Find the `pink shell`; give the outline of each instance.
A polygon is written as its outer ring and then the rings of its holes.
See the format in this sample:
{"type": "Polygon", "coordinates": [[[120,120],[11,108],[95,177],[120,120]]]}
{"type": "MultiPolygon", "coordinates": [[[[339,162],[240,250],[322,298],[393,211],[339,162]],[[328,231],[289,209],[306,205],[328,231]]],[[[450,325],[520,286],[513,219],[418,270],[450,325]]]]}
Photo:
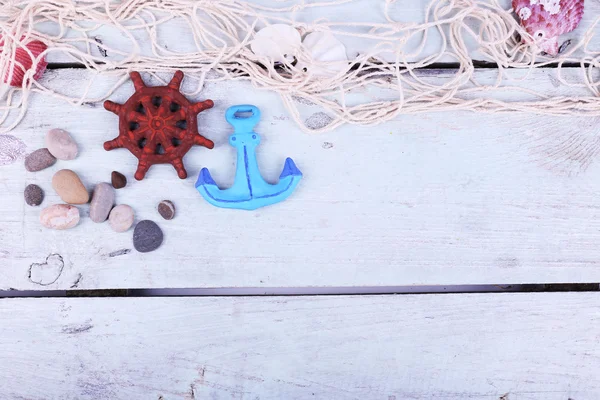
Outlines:
{"type": "MultiPolygon", "coordinates": [[[[23,48],[21,42],[18,46],[15,52],[15,58],[16,62],[10,61],[2,79],[4,83],[8,83],[10,86],[21,87],[23,82],[24,76],[27,70],[31,69],[33,64],[33,60],[46,50],[47,46],[42,42],[38,40],[33,40],[25,44],[26,48],[33,54],[34,59],[29,55],[27,51],[23,48]],[[12,76],[9,83],[9,77],[12,68],[12,76]]],[[[36,70],[33,78],[36,80],[40,78],[46,69],[47,65],[45,58],[41,58],[36,66],[36,70]]],[[[0,54],[2,51],[4,42],[0,41],[0,54]]]]}
{"type": "Polygon", "coordinates": [[[531,35],[541,30],[545,31],[547,38],[555,37],[573,30],[578,26],[582,18],[584,11],[584,0],[512,0],[513,8],[519,17],[522,24],[531,35]]]}

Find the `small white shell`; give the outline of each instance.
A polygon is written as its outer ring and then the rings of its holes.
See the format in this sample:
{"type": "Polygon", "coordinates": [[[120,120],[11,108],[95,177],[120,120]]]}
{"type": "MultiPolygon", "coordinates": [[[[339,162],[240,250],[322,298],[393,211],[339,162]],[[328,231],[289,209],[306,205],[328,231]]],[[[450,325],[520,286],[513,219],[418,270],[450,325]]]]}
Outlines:
{"type": "Polygon", "coordinates": [[[250,43],[251,49],[256,55],[268,57],[275,62],[292,62],[296,53],[301,45],[301,37],[298,31],[292,26],[284,24],[274,24],[265,27],[257,32],[254,40],[250,43]]]}
{"type": "Polygon", "coordinates": [[[332,34],[328,32],[314,32],[307,35],[303,41],[303,46],[309,53],[311,61],[299,61],[297,67],[301,69],[306,68],[311,74],[329,77],[334,75],[348,68],[348,59],[345,46],[332,34]]]}

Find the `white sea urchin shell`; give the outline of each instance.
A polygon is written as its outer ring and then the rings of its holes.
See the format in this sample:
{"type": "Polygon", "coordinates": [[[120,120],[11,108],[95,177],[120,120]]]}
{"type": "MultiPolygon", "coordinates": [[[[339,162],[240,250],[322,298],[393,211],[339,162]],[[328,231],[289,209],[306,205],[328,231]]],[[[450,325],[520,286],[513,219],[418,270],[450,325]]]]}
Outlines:
{"type": "Polygon", "coordinates": [[[274,24],[265,27],[258,31],[250,45],[252,50],[256,55],[268,57],[275,62],[292,62],[296,53],[301,45],[301,37],[298,31],[292,26],[284,24],[274,24]]]}
{"type": "Polygon", "coordinates": [[[344,70],[348,67],[348,59],[345,47],[334,35],[328,32],[312,32],[305,37],[302,43],[304,48],[307,50],[310,60],[300,60],[297,67],[306,70],[314,75],[327,76],[332,76],[344,70]]]}

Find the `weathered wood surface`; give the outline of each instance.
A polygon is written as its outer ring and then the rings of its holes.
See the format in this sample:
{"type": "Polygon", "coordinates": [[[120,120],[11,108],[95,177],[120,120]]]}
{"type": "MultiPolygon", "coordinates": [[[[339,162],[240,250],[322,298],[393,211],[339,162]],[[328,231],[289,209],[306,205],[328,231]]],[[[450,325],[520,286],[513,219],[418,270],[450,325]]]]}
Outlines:
{"type": "MultiPolygon", "coordinates": [[[[179,182],[170,166],[153,167],[145,181],[133,181],[136,160],[125,150],[105,153],[101,143],[116,136],[116,118],[96,103],[77,108],[36,94],[26,118],[18,128],[0,141],[0,181],[3,188],[0,205],[0,289],[66,289],[214,287],[318,287],[493,284],[600,281],[598,240],[597,161],[600,143],[596,129],[597,119],[547,117],[515,113],[488,115],[460,112],[402,116],[395,121],[373,127],[345,126],[328,135],[312,136],[300,132],[274,93],[257,91],[244,82],[208,84],[196,99],[212,98],[217,105],[200,116],[201,131],[218,144],[213,151],[195,147],[185,159],[190,178],[179,182]],[[48,232],[38,225],[39,209],[24,206],[21,192],[27,183],[39,183],[46,191],[44,206],[60,201],[49,185],[52,174],[61,167],[77,170],[90,190],[98,181],[107,181],[113,168],[127,174],[131,185],[117,193],[117,202],[134,206],[138,221],[147,218],[159,221],[167,239],[158,252],[143,255],[132,251],[131,232],[115,235],[107,224],[97,225],[87,218],[87,206],[80,207],[84,218],[79,227],[67,232],[48,232]],[[258,156],[265,178],[276,180],[286,156],[292,156],[306,175],[296,192],[286,203],[249,213],[221,210],[208,205],[192,187],[201,167],[208,166],[221,186],[233,183],[233,150],[227,144],[228,127],[222,115],[229,105],[252,102],[261,108],[264,117],[257,131],[264,137],[258,156]],[[22,155],[43,145],[43,135],[53,126],[69,130],[81,146],[81,157],[35,174],[24,172],[22,155]],[[179,214],[174,221],[161,221],[154,207],[167,196],[177,204],[179,214]]],[[[359,21],[384,22],[383,3],[367,1],[320,8],[310,8],[294,14],[298,21],[308,22],[323,18],[338,22],[359,21]]],[[[562,86],[552,69],[540,69],[518,84],[554,96],[590,95],[586,90],[562,86]]],[[[161,44],[175,51],[194,51],[182,21],[175,19],[157,33],[161,44]]],[[[63,69],[48,71],[43,80],[54,88],[85,89],[90,72],[63,69]]],[[[393,2],[393,13],[402,21],[422,21],[427,0],[393,2]]],[[[580,38],[596,17],[599,4],[588,2],[582,26],[562,39],[580,38]]],[[[373,46],[371,41],[342,36],[350,57],[373,46]]],[[[97,37],[109,46],[128,48],[121,35],[101,27],[97,37]]],[[[302,105],[303,118],[317,125],[328,122],[318,108],[302,105]]],[[[97,76],[90,92],[100,96],[114,84],[110,76],[97,76]]],[[[477,83],[494,82],[497,70],[479,70],[477,83]]],[[[122,102],[133,92],[128,83],[110,98],[122,102]]],[[[505,99],[534,99],[528,95],[508,90],[498,95],[505,99]]],[[[581,82],[579,69],[566,69],[563,75],[571,82],[581,82]]],[[[453,70],[424,71],[433,79],[446,79],[453,70]]],[[[152,54],[143,30],[139,31],[143,54],[152,54]]],[[[367,91],[351,95],[347,101],[360,101],[374,94],[367,91]]],[[[425,52],[437,48],[435,35],[425,52]]],[[[194,90],[193,82],[185,81],[185,90],[194,90]]]]}
{"type": "Polygon", "coordinates": [[[600,366],[598,295],[594,293],[425,295],[326,297],[44,299],[0,299],[0,399],[120,400],[232,399],[433,399],[538,400],[595,399],[600,397],[600,384],[596,376],[600,366]]]}
{"type": "MultiPolygon", "coordinates": [[[[256,91],[243,82],[208,84],[196,99],[213,98],[216,107],[200,114],[200,130],[216,143],[216,149],[194,148],[185,159],[189,177],[180,181],[171,166],[155,166],[141,183],[132,179],[137,160],[125,150],[104,151],[101,143],[116,136],[117,118],[97,104],[77,107],[43,96],[34,96],[25,120],[1,143],[8,143],[13,155],[2,156],[0,216],[0,289],[61,289],[225,287],[315,287],[533,283],[600,281],[600,239],[598,157],[600,147],[595,118],[544,117],[526,114],[480,114],[461,112],[400,116],[396,121],[371,127],[347,125],[329,134],[311,135],[302,132],[291,120],[275,93],[256,91]],[[137,220],[150,218],[158,222],[166,235],[161,249],[148,255],[132,251],[132,231],[116,235],[107,224],[94,224],[87,216],[88,206],[79,206],[83,217],[80,225],[69,231],[47,231],[38,223],[40,209],[24,205],[22,191],[28,183],[37,183],[47,192],[43,207],[60,201],[49,183],[54,172],[65,167],[77,171],[90,191],[97,182],[108,181],[114,168],[128,175],[129,186],[117,192],[117,202],[133,205],[137,220]],[[218,183],[226,187],[233,182],[234,150],[226,143],[230,128],[224,119],[224,110],[231,105],[250,102],[258,106],[264,114],[256,130],[264,137],[258,155],[264,177],[276,181],[286,156],[292,156],[305,175],[296,192],[284,203],[250,212],[218,209],[205,202],[193,187],[201,167],[209,167],[218,183]],[[24,171],[22,155],[43,146],[45,133],[56,126],[70,131],[80,146],[80,156],[74,161],[59,161],[51,168],[34,174],[24,171]],[[175,202],[178,210],[175,220],[162,221],[155,207],[165,197],[175,202]],[[47,256],[57,254],[49,265],[43,265],[47,256]]],[[[89,74],[84,70],[50,70],[45,78],[55,87],[82,87],[89,74]]],[[[550,93],[576,93],[555,85],[550,71],[537,71],[530,82],[550,93]]],[[[121,103],[133,92],[128,82],[110,98],[121,103]]],[[[92,90],[102,94],[113,82],[104,77],[92,90]]],[[[306,105],[305,118],[313,117],[319,110],[306,105]]],[[[482,80],[495,76],[495,71],[481,71],[482,80]]],[[[192,90],[192,82],[184,80],[184,90],[192,90]]]]}
{"type": "MultiPolygon", "coordinates": [[[[256,91],[244,82],[208,84],[196,99],[212,98],[217,105],[200,116],[201,133],[217,142],[214,151],[195,147],[185,159],[190,178],[180,182],[170,166],[153,167],[144,182],[133,180],[136,161],[127,151],[104,152],[102,143],[116,135],[116,117],[97,104],[75,107],[36,94],[24,122],[10,135],[0,136],[0,289],[39,290],[129,288],[296,288],[300,290],[408,286],[600,281],[600,240],[597,119],[545,117],[518,113],[487,115],[462,112],[401,116],[395,121],[372,127],[346,126],[326,135],[311,136],[299,131],[274,93],[256,91]],[[114,234],[107,224],[94,224],[87,216],[88,206],[79,206],[84,219],[76,229],[62,232],[47,231],[38,224],[39,210],[24,205],[22,192],[27,183],[37,183],[47,191],[44,206],[60,201],[49,185],[52,174],[63,167],[78,171],[89,190],[116,168],[127,175],[131,185],[117,192],[117,202],[133,205],[138,220],[149,218],[159,222],[165,233],[165,244],[155,253],[141,254],[132,250],[131,233],[114,234]],[[232,184],[234,155],[226,140],[230,129],[222,117],[226,107],[248,102],[260,106],[264,117],[257,129],[264,139],[257,155],[266,179],[276,180],[286,156],[294,157],[305,176],[296,193],[285,203],[253,212],[235,212],[210,207],[192,187],[200,168],[208,166],[221,186],[232,184]],[[80,145],[80,158],[35,174],[23,170],[23,155],[43,145],[43,135],[53,126],[69,130],[80,145]],[[155,207],[164,197],[174,201],[179,211],[173,221],[161,221],[155,207]]],[[[419,399],[576,400],[600,398],[596,293],[556,293],[552,294],[197,298],[90,298],[0,299],[0,399],[264,399],[419,399]]],[[[381,4],[366,0],[358,4],[303,11],[295,16],[304,23],[324,17],[334,21],[384,21],[381,4]]],[[[583,95],[587,91],[561,86],[552,70],[536,70],[523,84],[552,96],[583,95]]],[[[194,51],[181,20],[173,20],[159,32],[160,44],[176,51],[194,51]]],[[[54,70],[43,77],[55,87],[83,88],[90,73],[80,70],[54,70]]],[[[395,13],[401,21],[422,21],[425,1],[394,1],[395,13]]],[[[600,10],[600,3],[587,2],[583,24],[562,40],[580,38],[600,10]]],[[[351,57],[370,48],[373,41],[341,37],[351,57]]],[[[109,45],[129,49],[121,36],[101,27],[97,37],[109,45]]],[[[317,123],[327,123],[317,108],[303,105],[303,117],[317,123]]],[[[110,77],[98,77],[92,91],[100,96],[114,83],[110,77]]],[[[110,98],[121,103],[132,93],[128,83],[110,98]]],[[[493,82],[496,70],[478,71],[478,82],[493,82]]],[[[143,32],[138,32],[143,54],[152,54],[143,32]]],[[[453,71],[425,71],[434,79],[444,79],[453,71]]],[[[435,52],[439,39],[433,35],[423,54],[435,52]]],[[[528,99],[526,94],[507,91],[502,98],[528,99]]],[[[72,61],[57,53],[51,53],[50,62],[72,61]]],[[[574,69],[564,72],[574,83],[580,72],[574,69]]],[[[185,81],[184,89],[193,90],[193,82],[185,81]]],[[[373,93],[355,93],[358,100],[373,93]]]]}

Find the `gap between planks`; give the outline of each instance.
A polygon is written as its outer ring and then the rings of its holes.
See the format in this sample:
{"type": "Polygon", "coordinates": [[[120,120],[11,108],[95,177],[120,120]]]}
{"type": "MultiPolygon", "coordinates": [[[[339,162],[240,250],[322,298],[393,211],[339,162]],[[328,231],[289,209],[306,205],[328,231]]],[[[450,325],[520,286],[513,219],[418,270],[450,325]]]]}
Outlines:
{"type": "MultiPolygon", "coordinates": [[[[461,68],[461,64],[456,62],[438,62],[414,69],[417,70],[453,70],[461,68]]],[[[84,64],[69,62],[50,62],[46,68],[50,70],[67,69],[84,69],[88,68],[84,64]]],[[[498,69],[498,64],[493,62],[478,60],[471,60],[473,65],[474,69],[498,69]]],[[[587,68],[591,66],[591,63],[583,62],[565,62],[560,65],[561,68],[587,68]]],[[[550,63],[538,68],[547,69],[554,69],[559,68],[559,63],[550,63]]],[[[358,68],[359,64],[354,64],[351,70],[358,68]]],[[[381,65],[381,63],[373,62],[372,65],[381,65]]],[[[507,69],[515,69],[512,67],[503,67],[507,69]]],[[[105,63],[99,62],[99,66],[105,63]]],[[[407,68],[399,68],[403,70],[407,68]]]]}
{"type": "Polygon", "coordinates": [[[333,296],[342,295],[351,296],[374,295],[447,294],[491,293],[502,293],[569,292],[589,292],[600,291],[600,283],[561,283],[559,284],[529,284],[487,285],[427,285],[383,287],[334,287],[312,288],[301,287],[291,288],[182,288],[156,289],[112,289],[90,290],[52,290],[48,291],[40,290],[14,290],[0,291],[0,298],[10,298],[29,297],[33,298],[54,297],[207,297],[223,297],[238,296],[242,297],[265,296],[333,296]]]}

